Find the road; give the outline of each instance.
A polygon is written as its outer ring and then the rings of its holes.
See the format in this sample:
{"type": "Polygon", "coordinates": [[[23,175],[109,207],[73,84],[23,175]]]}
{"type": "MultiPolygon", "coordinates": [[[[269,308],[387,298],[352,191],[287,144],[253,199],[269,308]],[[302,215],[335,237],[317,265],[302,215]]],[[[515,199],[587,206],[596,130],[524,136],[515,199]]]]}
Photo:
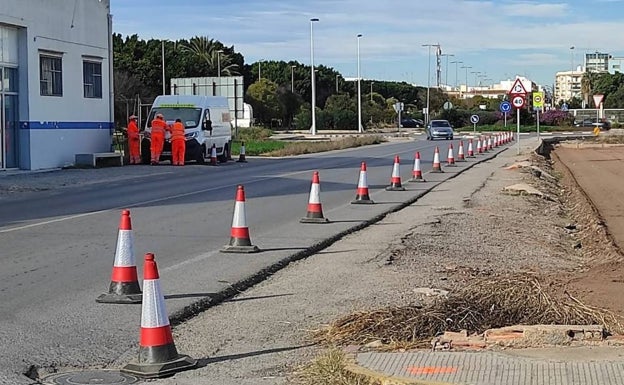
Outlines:
{"type": "MultiPolygon", "coordinates": [[[[433,187],[437,183],[409,183],[415,151],[421,151],[423,172],[431,169],[434,147],[438,145],[444,166],[449,141],[428,142],[420,139],[399,141],[348,150],[280,159],[252,159],[246,164],[232,162],[219,166],[158,167],[148,176],[113,182],[96,182],[54,190],[11,195],[3,201],[0,216],[1,271],[0,276],[0,377],[17,378],[31,366],[49,369],[106,366],[137,345],[141,309],[139,305],[109,305],[96,303],[95,298],[107,290],[114,257],[120,210],[130,208],[140,277],[143,253],[155,252],[168,310],[173,319],[182,319],[192,313],[191,303],[208,299],[267,268],[298,254],[300,258],[324,246],[323,242],[380,215],[401,207],[433,187]],[[252,241],[262,252],[249,255],[220,253],[219,249],[229,241],[235,191],[238,184],[244,184],[246,193],[246,215],[252,241]],[[332,222],[324,225],[300,224],[299,220],[306,212],[311,176],[314,170],[320,170],[322,203],[325,215],[332,222]],[[361,161],[367,161],[369,190],[376,205],[353,205],[361,161]],[[387,192],[395,154],[401,156],[401,175],[406,192],[387,192]]],[[[472,160],[446,169],[444,174],[425,174],[429,182],[441,182],[476,162],[472,160]]],[[[478,156],[477,161],[494,155],[478,156]]]]}

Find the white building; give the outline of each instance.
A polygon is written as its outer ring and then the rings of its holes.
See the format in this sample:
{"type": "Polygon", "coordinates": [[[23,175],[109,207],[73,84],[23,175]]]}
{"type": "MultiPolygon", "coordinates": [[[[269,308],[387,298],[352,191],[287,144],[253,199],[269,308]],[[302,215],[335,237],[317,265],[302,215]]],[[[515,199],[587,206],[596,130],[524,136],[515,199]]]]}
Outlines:
{"type": "Polygon", "coordinates": [[[554,94],[555,104],[562,100],[564,101],[568,101],[575,97],[582,98],[581,89],[582,78],[585,72],[582,67],[578,67],[575,71],[567,71],[557,72],[555,78],[554,94]]]}
{"type": "Polygon", "coordinates": [[[35,170],[58,167],[73,164],[77,153],[107,152],[111,150],[113,122],[112,67],[112,19],[110,13],[110,0],[0,0],[0,170],[14,168],[35,170]]]}

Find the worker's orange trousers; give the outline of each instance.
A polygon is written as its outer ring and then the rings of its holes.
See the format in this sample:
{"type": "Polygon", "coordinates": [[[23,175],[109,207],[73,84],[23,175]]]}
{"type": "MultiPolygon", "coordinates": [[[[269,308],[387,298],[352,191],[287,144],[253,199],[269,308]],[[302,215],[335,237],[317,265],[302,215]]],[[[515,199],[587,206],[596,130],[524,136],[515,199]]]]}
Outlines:
{"type": "Polygon", "coordinates": [[[184,165],[185,157],[185,146],[186,142],[185,139],[173,139],[172,142],[172,164],[175,165],[180,165],[180,166],[184,165]]]}
{"type": "Polygon", "coordinates": [[[161,153],[162,153],[164,142],[164,135],[156,134],[157,135],[152,134],[151,139],[151,145],[150,149],[151,153],[151,162],[152,164],[157,163],[159,162],[161,153]]]}
{"type": "Polygon", "coordinates": [[[128,140],[129,150],[130,164],[139,164],[140,162],[140,141],[138,137],[137,138],[133,138],[128,140]]]}

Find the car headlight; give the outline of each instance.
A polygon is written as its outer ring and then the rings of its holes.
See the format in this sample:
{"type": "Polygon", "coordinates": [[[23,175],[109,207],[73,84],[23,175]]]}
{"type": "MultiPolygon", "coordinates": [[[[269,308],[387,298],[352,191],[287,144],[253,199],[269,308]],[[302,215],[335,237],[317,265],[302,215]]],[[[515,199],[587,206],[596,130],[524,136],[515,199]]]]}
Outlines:
{"type": "Polygon", "coordinates": [[[195,139],[199,136],[199,132],[195,131],[194,132],[188,133],[185,134],[185,138],[188,140],[189,139],[195,139]]]}

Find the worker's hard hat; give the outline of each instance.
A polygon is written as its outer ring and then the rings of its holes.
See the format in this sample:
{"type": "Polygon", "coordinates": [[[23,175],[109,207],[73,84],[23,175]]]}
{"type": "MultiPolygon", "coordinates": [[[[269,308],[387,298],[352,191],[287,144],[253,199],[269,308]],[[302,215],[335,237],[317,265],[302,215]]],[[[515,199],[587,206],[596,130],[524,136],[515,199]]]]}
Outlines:
{"type": "Polygon", "coordinates": [[[128,120],[129,118],[129,120],[138,119],[136,115],[130,115],[132,116],[129,116],[128,120]]]}

